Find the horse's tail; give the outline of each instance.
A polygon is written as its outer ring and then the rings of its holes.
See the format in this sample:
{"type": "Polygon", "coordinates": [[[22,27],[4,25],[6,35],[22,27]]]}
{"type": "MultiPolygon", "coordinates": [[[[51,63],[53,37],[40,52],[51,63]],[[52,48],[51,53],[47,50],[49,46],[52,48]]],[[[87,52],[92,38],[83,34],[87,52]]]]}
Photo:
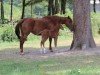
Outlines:
{"type": "Polygon", "coordinates": [[[21,27],[23,22],[24,22],[25,19],[23,19],[19,21],[15,28],[15,33],[17,36],[19,40],[20,38],[20,27],[21,27]]]}

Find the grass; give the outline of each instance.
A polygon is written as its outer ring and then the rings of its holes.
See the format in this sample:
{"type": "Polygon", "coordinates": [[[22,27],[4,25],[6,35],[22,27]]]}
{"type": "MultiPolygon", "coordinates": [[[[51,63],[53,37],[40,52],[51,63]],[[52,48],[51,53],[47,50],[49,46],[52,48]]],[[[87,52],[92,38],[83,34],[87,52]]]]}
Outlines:
{"type": "MultiPolygon", "coordinates": [[[[67,32],[66,30],[64,31],[61,30],[60,33],[58,40],[58,46],[66,46],[71,44],[72,37],[71,33],[67,32]],[[67,33],[67,34],[66,35],[66,33],[67,33]]],[[[31,33],[28,37],[27,41],[25,42],[24,47],[31,47],[36,48],[40,48],[40,46],[41,36],[37,36],[32,34],[31,33]]],[[[6,48],[19,48],[19,41],[9,42],[2,42],[1,40],[0,45],[0,50],[2,50],[6,48]]],[[[49,45],[49,41],[47,40],[45,44],[46,47],[50,46],[49,45]]],[[[54,39],[53,42],[52,41],[53,44],[53,48],[54,46],[54,39]]]]}
{"type": "MultiPolygon", "coordinates": [[[[6,48],[19,48],[19,41],[17,41],[17,42],[15,41],[15,42],[3,42],[3,43],[0,43],[0,50],[6,49],[6,48]]],[[[33,48],[40,48],[40,39],[37,41],[36,40],[28,41],[25,42],[24,47],[33,47],[33,48]]],[[[58,46],[67,46],[71,44],[71,40],[68,40],[66,39],[66,41],[60,39],[58,39],[58,46]]],[[[45,44],[46,47],[48,47],[49,46],[49,41],[47,40],[45,44]]],[[[53,44],[53,47],[54,47],[54,44],[53,44]]],[[[53,43],[54,43],[54,42],[53,43]]]]}
{"type": "MultiPolygon", "coordinates": [[[[27,38],[29,39],[25,42],[24,47],[29,47],[36,48],[40,48],[40,44],[41,38],[40,36],[31,35],[27,38]]],[[[70,35],[60,36],[59,35],[58,42],[58,47],[63,46],[70,46],[72,42],[72,35],[68,34],[70,35]]],[[[2,50],[8,48],[19,48],[19,41],[15,41],[13,42],[0,42],[0,50],[2,50]]],[[[99,36],[100,38],[99,34],[98,36],[94,37],[95,43],[96,41],[97,46],[100,45],[100,40],[99,36]]],[[[49,45],[49,41],[47,40],[45,44],[46,47],[50,46],[49,45]]],[[[52,43],[52,44],[54,48],[54,40],[52,43]]]]}
{"type": "Polygon", "coordinates": [[[92,56],[76,56],[66,57],[52,58],[46,59],[48,60],[32,61],[28,60],[28,61],[25,59],[20,59],[4,60],[0,61],[0,75],[99,75],[100,73],[100,55],[96,56],[96,55],[92,56]]]}
{"type": "MultiPolygon", "coordinates": [[[[40,60],[32,60],[25,58],[19,57],[21,58],[13,59],[0,59],[0,75],[99,75],[100,73],[100,55],[89,55],[91,56],[85,55],[87,56],[81,55],[78,55],[74,56],[67,56],[69,57],[64,56],[60,56],[46,59],[40,60]]],[[[39,43],[40,41],[40,37],[33,36],[34,37],[35,37],[34,41],[31,41],[32,39],[32,35],[30,35],[28,40],[30,40],[25,43],[25,47],[31,47],[38,48],[40,47],[39,43]]],[[[71,42],[72,38],[70,38],[71,36],[64,37],[60,36],[59,35],[58,46],[67,46],[71,44],[71,42]]],[[[2,50],[6,48],[19,48],[19,44],[18,41],[17,42],[13,42],[7,43],[9,42],[0,43],[0,48],[1,46],[0,50],[2,50]]],[[[100,44],[100,42],[98,41],[100,41],[99,37],[96,37],[95,40],[97,44],[100,44]]],[[[46,43],[46,48],[48,45],[48,40],[46,43]]]]}

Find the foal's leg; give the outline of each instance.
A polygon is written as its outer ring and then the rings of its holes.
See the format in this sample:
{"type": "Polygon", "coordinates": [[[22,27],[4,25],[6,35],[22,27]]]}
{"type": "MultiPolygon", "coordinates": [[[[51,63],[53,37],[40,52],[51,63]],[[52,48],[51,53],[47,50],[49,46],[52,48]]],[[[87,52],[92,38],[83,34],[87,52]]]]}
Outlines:
{"type": "Polygon", "coordinates": [[[41,53],[44,52],[42,53],[46,53],[45,45],[44,45],[46,41],[48,38],[48,36],[43,36],[42,34],[42,39],[40,44],[41,46],[41,53]]]}
{"type": "Polygon", "coordinates": [[[52,38],[49,38],[49,49],[52,53],[53,52],[51,44],[52,44],[52,38]]]}
{"type": "Polygon", "coordinates": [[[57,42],[58,36],[54,38],[54,42],[55,48],[55,50],[57,46],[57,42]]]}

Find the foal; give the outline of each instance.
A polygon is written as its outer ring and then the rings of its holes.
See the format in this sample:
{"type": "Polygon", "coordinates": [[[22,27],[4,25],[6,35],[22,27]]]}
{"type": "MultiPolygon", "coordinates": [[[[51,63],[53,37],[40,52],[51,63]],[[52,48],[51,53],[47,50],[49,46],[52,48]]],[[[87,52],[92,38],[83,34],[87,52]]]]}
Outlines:
{"type": "MultiPolygon", "coordinates": [[[[46,40],[49,38],[54,38],[54,44],[56,49],[57,43],[57,38],[59,34],[59,29],[62,29],[62,26],[54,26],[56,27],[52,30],[50,30],[46,29],[40,32],[42,38],[41,41],[40,46],[41,44],[41,52],[47,53],[45,52],[46,48],[45,50],[45,45],[44,45],[46,40]]],[[[52,51],[52,50],[51,49],[51,51],[52,51]]]]}

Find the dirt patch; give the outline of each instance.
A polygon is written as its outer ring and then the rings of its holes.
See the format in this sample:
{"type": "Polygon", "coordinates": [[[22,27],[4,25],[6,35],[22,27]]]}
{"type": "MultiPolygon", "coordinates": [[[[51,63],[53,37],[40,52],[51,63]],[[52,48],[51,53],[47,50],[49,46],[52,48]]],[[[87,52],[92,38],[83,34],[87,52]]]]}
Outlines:
{"type": "Polygon", "coordinates": [[[41,60],[50,58],[63,57],[69,56],[67,57],[74,56],[80,56],[84,55],[82,56],[93,55],[100,55],[100,46],[97,47],[92,49],[86,50],[82,50],[68,51],[69,49],[69,47],[60,47],[55,50],[53,51],[55,52],[51,52],[47,49],[45,54],[42,53],[41,55],[40,49],[26,48],[25,48],[24,52],[25,54],[24,55],[20,55],[19,53],[19,49],[13,48],[11,48],[3,50],[0,51],[0,60],[4,60],[8,59],[6,60],[12,59],[16,59],[14,60],[18,59],[33,60],[41,60]]]}

